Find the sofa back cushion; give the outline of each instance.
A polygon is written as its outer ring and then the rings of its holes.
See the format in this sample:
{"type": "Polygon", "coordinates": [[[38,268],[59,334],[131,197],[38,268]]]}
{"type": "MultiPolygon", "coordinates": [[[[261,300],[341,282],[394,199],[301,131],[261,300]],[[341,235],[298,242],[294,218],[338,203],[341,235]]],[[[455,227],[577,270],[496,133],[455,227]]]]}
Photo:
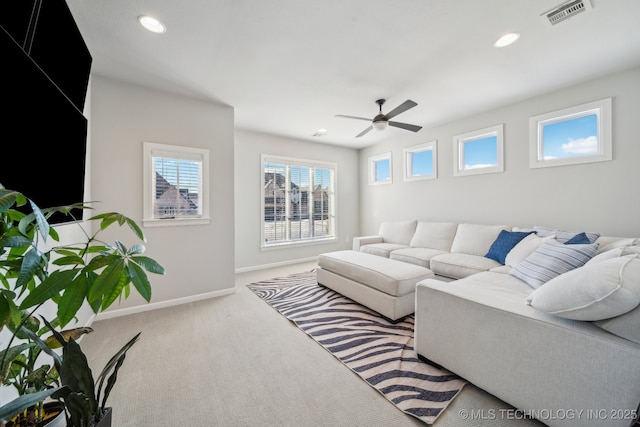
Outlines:
{"type": "Polygon", "coordinates": [[[383,243],[394,243],[408,246],[412,238],[416,228],[417,220],[409,220],[405,221],[382,222],[378,234],[383,237],[383,243]]]}
{"type": "Polygon", "coordinates": [[[457,227],[457,223],[418,221],[415,232],[410,242],[410,247],[426,248],[435,249],[449,252],[456,233],[457,227]]]}
{"type": "Polygon", "coordinates": [[[458,225],[454,239],[450,251],[452,253],[461,253],[480,256],[484,257],[489,250],[492,244],[496,239],[501,231],[504,230],[510,231],[510,227],[505,225],[493,225],[471,224],[462,223],[458,225]]]}
{"type": "Polygon", "coordinates": [[[545,227],[539,226],[534,226],[533,228],[538,236],[542,237],[546,237],[551,235],[555,235],[557,240],[561,243],[565,243],[573,238],[577,235],[584,233],[586,238],[589,240],[589,243],[593,243],[600,237],[600,233],[594,232],[584,231],[586,232],[578,231],[570,231],[558,229],[550,229],[545,227]]]}

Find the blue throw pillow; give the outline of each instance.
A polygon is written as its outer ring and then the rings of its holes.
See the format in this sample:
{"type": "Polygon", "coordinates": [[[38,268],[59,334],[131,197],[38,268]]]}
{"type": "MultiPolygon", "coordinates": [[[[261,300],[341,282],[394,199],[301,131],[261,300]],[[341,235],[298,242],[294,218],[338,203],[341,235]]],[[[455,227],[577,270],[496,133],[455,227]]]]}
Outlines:
{"type": "Polygon", "coordinates": [[[588,237],[585,232],[582,232],[577,234],[570,239],[563,243],[566,244],[588,244],[592,243],[588,237]]]}
{"type": "Polygon", "coordinates": [[[514,232],[502,230],[496,239],[492,244],[488,252],[485,257],[492,259],[501,263],[501,264],[505,264],[505,260],[508,253],[523,239],[528,235],[534,233],[534,231],[522,232],[514,232]]]}

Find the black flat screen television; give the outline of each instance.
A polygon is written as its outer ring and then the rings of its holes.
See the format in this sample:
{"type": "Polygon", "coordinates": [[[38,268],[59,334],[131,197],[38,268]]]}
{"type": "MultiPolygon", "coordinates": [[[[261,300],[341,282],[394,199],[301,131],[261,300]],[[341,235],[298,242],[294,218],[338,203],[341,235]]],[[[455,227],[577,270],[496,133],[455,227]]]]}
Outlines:
{"type": "MultiPolygon", "coordinates": [[[[0,22],[0,49],[3,59],[3,65],[0,69],[0,80],[3,108],[0,114],[0,183],[6,188],[21,192],[42,208],[68,205],[83,202],[85,175],[87,121],[82,112],[88,83],[91,58],[64,0],[28,0],[8,3],[19,5],[13,10],[5,3],[1,8],[4,16],[0,22]],[[15,26],[15,21],[25,21],[25,3],[37,14],[37,20],[32,17],[29,21],[31,35],[15,26]],[[57,36],[49,36],[53,28],[51,22],[57,22],[58,28],[57,36]],[[3,26],[3,22],[13,22],[8,32],[3,26]],[[63,52],[56,61],[56,51],[63,52]],[[13,13],[16,20],[7,18],[13,13]],[[76,60],[71,60],[76,55],[76,60]]],[[[50,223],[59,224],[73,220],[70,216],[58,215],[50,218],[50,223]]],[[[75,219],[82,219],[82,210],[73,210],[75,219]]]]}

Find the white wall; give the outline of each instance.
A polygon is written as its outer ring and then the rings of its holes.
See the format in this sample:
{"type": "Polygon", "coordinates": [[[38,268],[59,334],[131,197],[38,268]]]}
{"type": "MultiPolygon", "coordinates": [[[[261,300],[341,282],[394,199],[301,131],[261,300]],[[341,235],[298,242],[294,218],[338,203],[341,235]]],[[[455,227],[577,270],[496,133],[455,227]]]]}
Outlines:
{"type": "Polygon", "coordinates": [[[417,219],[526,226],[539,225],[573,230],[594,231],[613,236],[640,236],[640,166],[640,121],[637,114],[640,109],[640,67],[632,70],[561,90],[431,129],[423,129],[417,133],[415,143],[402,146],[387,141],[361,151],[359,161],[360,166],[361,224],[360,234],[376,234],[382,220],[417,219]],[[529,169],[529,117],[609,97],[613,99],[613,160],[607,162],[536,169],[529,169]],[[504,173],[457,177],[453,177],[453,136],[504,122],[504,173]],[[403,182],[403,147],[433,140],[438,140],[438,179],[429,181],[403,182]],[[392,150],[393,160],[393,185],[368,186],[368,157],[392,150]]]}
{"type": "MultiPolygon", "coordinates": [[[[138,308],[142,310],[180,299],[234,292],[234,215],[233,108],[152,90],[93,75],[91,105],[91,142],[92,194],[97,212],[117,211],[131,217],[142,227],[143,204],[143,141],[210,149],[210,176],[211,224],[174,227],[143,227],[147,240],[147,255],[159,261],[166,268],[166,276],[150,275],[152,286],[152,305],[148,306],[137,293],[119,305],[115,304],[109,311],[138,308]]],[[[103,235],[111,241],[119,236],[127,246],[137,243],[134,235],[125,229],[118,229],[117,233],[109,231],[103,235]]]]}
{"type": "Polygon", "coordinates": [[[356,150],[317,143],[313,143],[245,131],[236,131],[235,139],[236,247],[236,259],[235,266],[238,271],[284,264],[297,260],[314,258],[324,252],[350,248],[352,239],[358,231],[358,154],[356,150]],[[260,249],[261,228],[261,154],[266,154],[337,163],[337,228],[338,238],[336,242],[281,248],[260,249]]]}

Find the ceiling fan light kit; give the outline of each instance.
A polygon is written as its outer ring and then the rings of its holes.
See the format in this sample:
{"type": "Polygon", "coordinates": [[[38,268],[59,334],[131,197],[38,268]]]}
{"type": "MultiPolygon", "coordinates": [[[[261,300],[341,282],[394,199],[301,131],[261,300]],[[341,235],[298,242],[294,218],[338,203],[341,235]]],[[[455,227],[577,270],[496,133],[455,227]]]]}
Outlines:
{"type": "Polygon", "coordinates": [[[390,119],[418,105],[413,101],[409,99],[385,115],[382,111],[382,106],[386,101],[383,99],[379,99],[375,102],[379,105],[379,113],[372,119],[360,117],[344,115],[336,115],[336,117],[355,119],[360,120],[371,121],[371,125],[356,136],[356,138],[364,135],[373,129],[380,131],[384,130],[389,126],[396,127],[415,132],[419,131],[422,127],[420,126],[404,123],[392,121],[390,119]]]}

